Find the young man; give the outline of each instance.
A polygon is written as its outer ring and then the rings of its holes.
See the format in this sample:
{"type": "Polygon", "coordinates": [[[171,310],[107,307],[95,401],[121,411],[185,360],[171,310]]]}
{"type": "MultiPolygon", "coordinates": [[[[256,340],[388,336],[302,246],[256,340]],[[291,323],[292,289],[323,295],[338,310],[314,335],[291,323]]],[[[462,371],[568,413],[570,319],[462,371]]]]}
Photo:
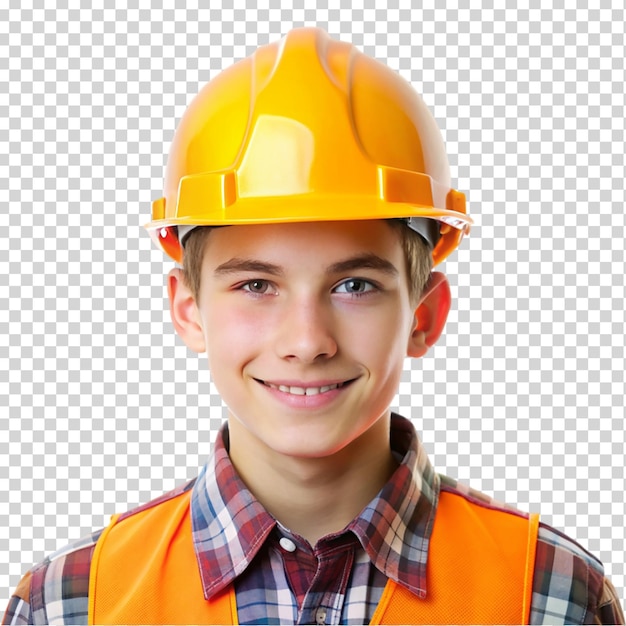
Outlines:
{"type": "Polygon", "coordinates": [[[623,623],[623,614],[599,561],[561,533],[433,472],[410,421],[389,412],[406,356],[421,357],[442,333],[451,300],[446,276],[430,270],[456,247],[470,225],[462,194],[451,189],[445,150],[435,122],[415,92],[389,69],[315,29],[299,29],[221,74],[199,93],[182,120],[172,146],[163,198],[154,203],[150,232],[166,252],[183,266],[171,271],[168,282],[172,319],[176,330],[192,351],[207,353],[213,379],[228,408],[228,423],[223,427],[210,460],[197,479],[151,503],[114,518],[108,528],[49,558],[23,577],[4,619],[13,623],[347,623],[623,623]]]}

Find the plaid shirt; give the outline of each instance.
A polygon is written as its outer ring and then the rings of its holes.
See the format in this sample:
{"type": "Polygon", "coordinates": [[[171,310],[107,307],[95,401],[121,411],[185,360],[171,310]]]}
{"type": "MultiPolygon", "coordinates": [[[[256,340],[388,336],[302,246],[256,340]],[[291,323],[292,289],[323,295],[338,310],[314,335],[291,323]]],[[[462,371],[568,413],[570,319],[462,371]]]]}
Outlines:
{"type": "MultiPolygon", "coordinates": [[[[322,538],[313,548],[302,538],[280,525],[249,492],[235,471],[228,456],[228,430],[225,426],[218,437],[213,455],[197,479],[167,495],[162,500],[191,489],[191,512],[194,544],[206,597],[212,596],[231,584],[235,585],[239,622],[248,624],[295,623],[358,624],[369,623],[389,577],[423,598],[429,586],[426,576],[427,546],[441,488],[499,507],[485,496],[434,473],[410,421],[393,415],[391,436],[392,450],[401,464],[382,491],[345,530],[322,538]]],[[[602,564],[572,540],[542,523],[538,535],[530,623],[585,623],[624,624],[624,618],[611,583],[604,578],[602,564]]],[[[25,575],[11,599],[3,623],[20,624],[39,623],[76,624],[87,623],[88,589],[90,562],[100,531],[48,558],[25,575]]]]}

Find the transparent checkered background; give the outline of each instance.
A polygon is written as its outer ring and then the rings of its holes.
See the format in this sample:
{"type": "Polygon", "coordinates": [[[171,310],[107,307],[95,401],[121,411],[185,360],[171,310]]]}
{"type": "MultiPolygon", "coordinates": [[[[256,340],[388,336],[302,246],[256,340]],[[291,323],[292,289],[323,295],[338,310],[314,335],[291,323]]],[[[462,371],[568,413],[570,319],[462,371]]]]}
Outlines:
{"type": "Polygon", "coordinates": [[[194,476],[205,460],[224,413],[202,357],[190,353],[174,333],[167,310],[164,276],[172,265],[152,245],[142,226],[148,219],[151,200],[161,195],[164,166],[175,126],[194,94],[221,70],[296,26],[318,25],[397,69],[424,97],[443,131],[457,188],[466,192],[476,227],[445,266],[456,300],[443,338],[425,359],[408,364],[395,405],[414,419],[436,468],[502,500],[542,514],[543,519],[570,534],[603,560],[620,596],[624,598],[625,495],[624,446],[624,205],[624,12],[597,1],[593,10],[512,10],[410,9],[407,2],[333,9],[263,1],[257,10],[238,2],[222,9],[136,8],[66,8],[44,10],[11,0],[11,9],[0,9],[0,224],[6,240],[1,248],[0,353],[0,605],[26,569],[57,548],[107,523],[110,515],[146,501],[194,476]]]}

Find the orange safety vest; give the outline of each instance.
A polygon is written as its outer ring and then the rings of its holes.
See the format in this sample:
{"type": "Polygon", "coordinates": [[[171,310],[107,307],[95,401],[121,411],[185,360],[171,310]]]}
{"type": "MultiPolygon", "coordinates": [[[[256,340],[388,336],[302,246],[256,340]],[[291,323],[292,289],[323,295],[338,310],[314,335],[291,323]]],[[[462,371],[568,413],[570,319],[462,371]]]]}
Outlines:
{"type": "MultiPolygon", "coordinates": [[[[454,624],[467,623],[528,624],[538,526],[538,515],[525,516],[479,504],[457,493],[442,490],[432,533],[427,564],[427,596],[422,599],[389,579],[371,624],[454,624]]],[[[97,542],[91,565],[89,587],[89,624],[238,624],[235,592],[233,584],[209,600],[205,600],[192,539],[189,491],[169,499],[121,519],[114,517],[97,542]]]]}

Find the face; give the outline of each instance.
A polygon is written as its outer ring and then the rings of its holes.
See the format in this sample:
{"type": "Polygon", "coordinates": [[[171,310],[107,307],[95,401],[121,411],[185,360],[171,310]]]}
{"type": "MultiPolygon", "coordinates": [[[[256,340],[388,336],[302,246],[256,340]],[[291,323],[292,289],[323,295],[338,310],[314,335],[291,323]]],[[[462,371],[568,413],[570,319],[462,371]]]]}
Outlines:
{"type": "Polygon", "coordinates": [[[252,450],[261,447],[272,454],[311,458],[328,457],[352,445],[373,428],[388,429],[389,407],[398,387],[405,357],[416,348],[415,316],[410,303],[403,251],[397,234],[384,221],[330,222],[223,227],[210,232],[202,270],[202,287],[195,312],[199,337],[193,349],[207,352],[212,378],[229,410],[231,441],[243,441],[252,450]]]}

